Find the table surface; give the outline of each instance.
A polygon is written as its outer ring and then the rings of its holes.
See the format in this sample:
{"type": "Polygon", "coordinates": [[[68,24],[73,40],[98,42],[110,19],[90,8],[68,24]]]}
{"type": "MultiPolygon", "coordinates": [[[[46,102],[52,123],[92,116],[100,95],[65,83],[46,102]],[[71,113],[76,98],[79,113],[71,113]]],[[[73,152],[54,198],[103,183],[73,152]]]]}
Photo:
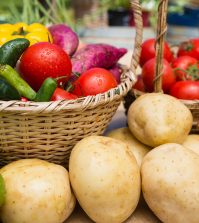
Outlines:
{"type": "MultiPolygon", "coordinates": [[[[135,211],[133,213],[124,223],[161,223],[161,222],[150,210],[146,205],[145,203],[140,203],[137,207],[135,211]]],[[[72,214],[64,223],[94,223],[85,213],[79,206],[78,204],[72,214]]]]}

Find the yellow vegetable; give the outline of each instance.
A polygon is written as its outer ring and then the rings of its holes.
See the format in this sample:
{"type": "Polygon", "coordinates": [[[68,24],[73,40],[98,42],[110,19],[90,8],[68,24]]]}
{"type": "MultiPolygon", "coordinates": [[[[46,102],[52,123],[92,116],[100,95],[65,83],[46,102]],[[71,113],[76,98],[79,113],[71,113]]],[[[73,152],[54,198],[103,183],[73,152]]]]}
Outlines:
{"type": "Polygon", "coordinates": [[[68,171],[64,167],[43,160],[35,159],[23,159],[16,161],[9,164],[0,169],[0,173],[4,179],[6,192],[5,197],[5,203],[1,207],[1,215],[0,220],[4,223],[63,223],[70,215],[73,211],[76,203],[76,200],[71,189],[70,184],[68,171]]]}
{"type": "Polygon", "coordinates": [[[10,24],[1,24],[0,27],[0,45],[2,45],[6,42],[13,39],[18,38],[26,38],[30,41],[30,45],[31,45],[38,42],[53,42],[52,37],[50,33],[47,28],[43,25],[39,23],[35,23],[28,25],[25,23],[24,23],[20,22],[22,23],[10,24]]]}
{"type": "Polygon", "coordinates": [[[168,143],[157,147],[153,149],[148,153],[146,155],[143,160],[141,170],[142,186],[142,190],[145,200],[150,208],[153,212],[162,222],[167,223],[198,223],[199,221],[199,157],[197,154],[181,145],[174,143],[168,143]]]}
{"type": "Polygon", "coordinates": [[[121,141],[112,138],[101,136],[88,136],[77,143],[73,149],[70,157],[69,166],[69,174],[72,187],[78,201],[82,208],[93,221],[99,223],[120,223],[125,221],[134,211],[138,203],[140,195],[141,183],[139,167],[133,154],[127,145],[121,141]]]}

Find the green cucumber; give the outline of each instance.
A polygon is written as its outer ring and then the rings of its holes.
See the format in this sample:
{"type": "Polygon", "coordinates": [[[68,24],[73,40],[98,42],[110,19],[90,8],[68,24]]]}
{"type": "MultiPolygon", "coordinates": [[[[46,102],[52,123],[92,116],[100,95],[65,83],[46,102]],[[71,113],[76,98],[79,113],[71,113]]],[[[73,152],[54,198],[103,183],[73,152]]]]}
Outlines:
{"type": "Polygon", "coordinates": [[[21,98],[20,94],[18,92],[13,86],[8,83],[8,82],[4,77],[0,76],[0,100],[8,101],[9,100],[20,100],[21,98]]]}
{"type": "Polygon", "coordinates": [[[0,76],[4,77],[10,85],[11,85],[18,91],[20,95],[27,98],[28,99],[33,100],[35,98],[36,94],[36,93],[29,85],[20,75],[16,70],[9,65],[8,64],[6,65],[0,65],[0,76]]]}
{"type": "Polygon", "coordinates": [[[51,98],[57,86],[57,83],[56,79],[50,78],[51,77],[47,78],[46,78],[42,84],[38,92],[37,93],[35,98],[34,101],[39,102],[46,102],[50,101],[51,98]]]}
{"type": "Polygon", "coordinates": [[[17,38],[13,40],[11,40],[3,44],[0,48],[0,64],[4,65],[7,64],[11,66],[11,67],[15,67],[17,62],[22,54],[25,50],[25,49],[29,47],[30,43],[30,42],[28,39],[24,38],[17,38]]]}

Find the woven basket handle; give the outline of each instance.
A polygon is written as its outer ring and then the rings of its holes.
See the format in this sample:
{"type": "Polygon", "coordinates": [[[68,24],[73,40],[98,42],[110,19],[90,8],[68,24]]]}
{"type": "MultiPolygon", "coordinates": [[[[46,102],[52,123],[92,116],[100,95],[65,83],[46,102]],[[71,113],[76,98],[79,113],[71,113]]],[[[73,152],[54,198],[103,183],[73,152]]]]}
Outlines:
{"type": "Polygon", "coordinates": [[[138,0],[131,0],[131,7],[134,15],[134,19],[136,31],[135,41],[133,53],[131,60],[130,69],[134,74],[136,73],[136,69],[139,63],[140,54],[141,52],[141,48],[143,33],[143,24],[142,13],[142,9],[140,5],[140,1],[138,0]]]}
{"type": "Polygon", "coordinates": [[[167,14],[168,4],[168,0],[161,0],[158,7],[158,18],[157,25],[156,44],[155,46],[156,50],[156,67],[155,72],[154,87],[154,91],[157,92],[163,92],[162,89],[162,81],[163,67],[163,63],[164,45],[164,40],[167,29],[167,14]]]}

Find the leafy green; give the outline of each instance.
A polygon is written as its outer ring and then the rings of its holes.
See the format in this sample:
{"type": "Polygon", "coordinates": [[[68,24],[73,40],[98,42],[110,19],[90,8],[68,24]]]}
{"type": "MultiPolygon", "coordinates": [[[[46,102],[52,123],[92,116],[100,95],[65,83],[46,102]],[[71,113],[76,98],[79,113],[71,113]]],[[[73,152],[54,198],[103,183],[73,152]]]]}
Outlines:
{"type": "Polygon", "coordinates": [[[36,22],[39,22],[44,24],[45,25],[52,24],[63,23],[67,24],[73,28],[74,28],[75,24],[74,11],[72,7],[71,6],[71,0],[59,0],[53,1],[49,0],[45,0],[46,5],[40,4],[42,3],[37,0],[22,0],[21,3],[23,4],[16,4],[12,1],[9,1],[7,5],[4,5],[4,9],[6,10],[6,7],[9,14],[6,18],[7,22],[11,23],[22,22],[29,24],[36,22]]]}

